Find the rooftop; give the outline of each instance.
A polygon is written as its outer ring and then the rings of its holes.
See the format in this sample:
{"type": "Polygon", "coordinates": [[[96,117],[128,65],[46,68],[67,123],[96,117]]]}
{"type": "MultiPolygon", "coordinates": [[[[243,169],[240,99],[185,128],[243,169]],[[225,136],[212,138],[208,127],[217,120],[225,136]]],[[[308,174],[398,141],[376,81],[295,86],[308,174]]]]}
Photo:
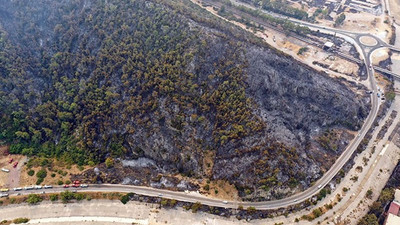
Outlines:
{"type": "Polygon", "coordinates": [[[385,224],[386,225],[399,225],[400,223],[400,217],[392,214],[388,214],[387,220],[385,224]]]}
{"type": "Polygon", "coordinates": [[[395,201],[393,201],[390,205],[390,207],[388,211],[388,214],[392,214],[397,216],[399,212],[400,208],[400,204],[395,201]]]}

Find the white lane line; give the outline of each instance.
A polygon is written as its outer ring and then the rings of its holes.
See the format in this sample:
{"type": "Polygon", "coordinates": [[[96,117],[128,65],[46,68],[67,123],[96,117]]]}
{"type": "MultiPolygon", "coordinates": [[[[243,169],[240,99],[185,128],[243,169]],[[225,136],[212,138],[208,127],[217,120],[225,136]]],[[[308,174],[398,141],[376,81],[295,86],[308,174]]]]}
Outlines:
{"type": "Polygon", "coordinates": [[[118,223],[133,224],[148,225],[149,223],[148,219],[134,219],[128,218],[108,217],[95,217],[87,216],[89,217],[83,216],[78,216],[74,217],[56,217],[52,218],[34,219],[30,220],[27,224],[37,224],[48,223],[53,224],[51,223],[70,222],[99,222],[118,223]]]}
{"type": "Polygon", "coordinates": [[[389,144],[386,144],[382,150],[379,155],[382,156],[385,152],[389,146],[389,144]]]}

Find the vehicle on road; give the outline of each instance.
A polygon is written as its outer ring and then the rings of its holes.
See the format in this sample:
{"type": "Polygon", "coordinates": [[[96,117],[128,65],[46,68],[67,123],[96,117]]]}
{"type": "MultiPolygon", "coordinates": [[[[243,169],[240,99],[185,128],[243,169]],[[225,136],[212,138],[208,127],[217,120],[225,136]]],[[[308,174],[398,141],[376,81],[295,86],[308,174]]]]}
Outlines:
{"type": "Polygon", "coordinates": [[[65,188],[69,188],[70,186],[66,184],[62,187],[65,188]]]}
{"type": "Polygon", "coordinates": [[[7,194],[0,194],[0,198],[6,197],[10,196],[7,194]]]}
{"type": "Polygon", "coordinates": [[[49,189],[54,188],[50,185],[44,185],[43,187],[46,189],[49,189]]]}
{"type": "Polygon", "coordinates": [[[80,187],[83,188],[88,188],[88,185],[86,184],[81,184],[80,187]]]}
{"type": "Polygon", "coordinates": [[[299,199],[295,199],[294,201],[293,199],[293,202],[297,202],[298,200],[299,199]]]}
{"type": "Polygon", "coordinates": [[[36,189],[42,189],[42,186],[37,186],[39,185],[33,187],[36,189]]]}
{"type": "Polygon", "coordinates": [[[16,168],[18,166],[18,162],[16,162],[13,164],[13,168],[16,168]]]}
{"type": "Polygon", "coordinates": [[[158,197],[162,197],[164,195],[162,194],[158,194],[158,197]]]}
{"type": "Polygon", "coordinates": [[[20,187],[16,187],[18,188],[13,188],[14,191],[21,191],[23,189],[20,187]]]}
{"type": "Polygon", "coordinates": [[[33,190],[35,188],[32,186],[28,186],[23,188],[25,190],[33,190]]]}
{"type": "Polygon", "coordinates": [[[80,187],[80,181],[76,180],[74,181],[73,182],[72,187],[76,188],[80,187]]]}
{"type": "Polygon", "coordinates": [[[0,192],[8,192],[10,190],[6,188],[2,188],[4,189],[0,189],[0,192]]]}
{"type": "Polygon", "coordinates": [[[322,186],[323,185],[318,185],[318,189],[320,189],[322,186]]]}
{"type": "Polygon", "coordinates": [[[4,172],[8,173],[9,172],[11,171],[9,170],[4,168],[0,169],[4,172]]]}
{"type": "Polygon", "coordinates": [[[223,203],[226,204],[229,202],[225,200],[224,199],[223,203]]]}
{"type": "Polygon", "coordinates": [[[14,159],[12,158],[10,159],[9,160],[9,164],[11,164],[12,163],[14,159]]]}
{"type": "Polygon", "coordinates": [[[73,193],[76,193],[78,191],[76,190],[72,190],[73,193]]]}

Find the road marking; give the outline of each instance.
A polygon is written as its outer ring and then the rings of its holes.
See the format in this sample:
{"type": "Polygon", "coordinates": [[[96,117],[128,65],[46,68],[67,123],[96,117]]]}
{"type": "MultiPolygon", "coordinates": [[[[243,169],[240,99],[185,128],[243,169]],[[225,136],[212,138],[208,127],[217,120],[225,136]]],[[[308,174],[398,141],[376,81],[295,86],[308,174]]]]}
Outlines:
{"type": "Polygon", "coordinates": [[[389,144],[386,144],[382,150],[379,155],[382,156],[385,152],[389,146],[389,144]]]}
{"type": "Polygon", "coordinates": [[[34,219],[30,220],[27,224],[36,224],[49,223],[54,224],[52,223],[72,222],[97,222],[118,223],[124,223],[133,224],[148,225],[149,223],[148,219],[132,219],[128,218],[108,217],[95,217],[78,216],[74,217],[59,217],[38,219],[34,219]]]}

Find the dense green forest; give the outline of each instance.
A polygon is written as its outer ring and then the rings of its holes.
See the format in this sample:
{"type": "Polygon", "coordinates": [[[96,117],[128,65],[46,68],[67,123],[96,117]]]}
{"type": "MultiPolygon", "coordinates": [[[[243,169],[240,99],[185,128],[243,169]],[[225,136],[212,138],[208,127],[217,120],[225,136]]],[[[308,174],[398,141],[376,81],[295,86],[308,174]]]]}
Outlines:
{"type": "Polygon", "coordinates": [[[223,179],[235,184],[241,194],[274,192],[275,196],[282,196],[278,188],[306,186],[321,175],[321,168],[329,166],[326,159],[333,159],[341,151],[330,152],[319,148],[315,139],[329,128],[357,130],[367,114],[368,100],[358,96],[346,85],[295,61],[290,57],[264,44],[255,36],[216,17],[187,0],[114,0],[40,0],[36,1],[20,0],[10,1],[0,0],[0,140],[9,144],[11,153],[59,158],[67,163],[92,164],[102,163],[107,158],[134,159],[142,157],[156,161],[160,173],[177,173],[196,178],[204,178],[207,166],[212,172],[208,179],[223,179]],[[204,166],[205,155],[212,159],[204,166]]]}

